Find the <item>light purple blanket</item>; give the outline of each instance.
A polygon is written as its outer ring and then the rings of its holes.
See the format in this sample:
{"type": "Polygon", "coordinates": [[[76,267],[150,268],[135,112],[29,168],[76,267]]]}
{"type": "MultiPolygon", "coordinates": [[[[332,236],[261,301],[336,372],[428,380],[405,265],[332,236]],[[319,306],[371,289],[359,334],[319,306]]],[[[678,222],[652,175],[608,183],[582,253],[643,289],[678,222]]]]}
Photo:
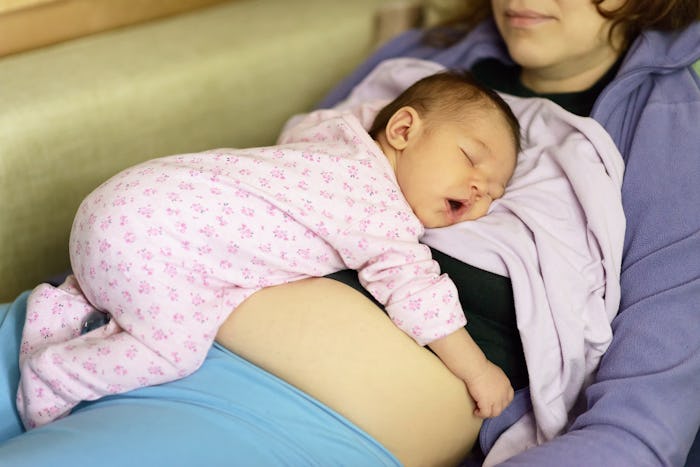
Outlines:
{"type": "MultiPolygon", "coordinates": [[[[563,431],[576,414],[576,402],[589,382],[612,338],[610,322],[617,312],[620,298],[619,282],[625,222],[620,193],[623,171],[623,161],[611,138],[594,119],[575,116],[548,100],[503,96],[512,107],[522,126],[523,147],[514,176],[503,198],[493,203],[489,215],[481,219],[426,232],[423,242],[469,264],[511,278],[518,325],[528,367],[533,410],[504,432],[489,453],[485,465],[492,465],[532,446],[547,441],[563,431]]],[[[401,58],[384,61],[361,82],[339,107],[352,109],[368,127],[379,108],[416,80],[445,69],[436,63],[410,58],[401,58]]]]}

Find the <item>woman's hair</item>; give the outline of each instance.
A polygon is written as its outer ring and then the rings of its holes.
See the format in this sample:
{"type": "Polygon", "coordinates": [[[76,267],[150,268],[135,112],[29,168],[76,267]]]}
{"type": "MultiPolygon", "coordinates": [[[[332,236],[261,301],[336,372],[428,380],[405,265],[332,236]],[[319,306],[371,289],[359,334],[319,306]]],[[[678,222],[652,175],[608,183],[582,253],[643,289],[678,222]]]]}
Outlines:
{"type": "MultiPolygon", "coordinates": [[[[700,18],[700,2],[696,0],[626,0],[618,9],[606,10],[601,4],[606,0],[590,0],[602,16],[613,21],[609,39],[612,40],[613,32],[620,30],[623,40],[622,46],[625,50],[643,30],[651,29],[665,31],[670,31],[683,29],[700,18]]],[[[458,15],[426,31],[425,40],[429,45],[439,47],[446,47],[458,41],[481,21],[492,15],[491,4],[490,0],[464,0],[464,6],[460,11],[458,15]]]]}
{"type": "Polygon", "coordinates": [[[438,73],[419,80],[404,91],[400,95],[379,111],[369,131],[370,135],[376,139],[380,132],[384,130],[392,116],[403,107],[408,106],[413,108],[423,117],[434,114],[459,117],[464,116],[469,109],[495,110],[501,113],[510,130],[517,152],[521,150],[520,125],[511,108],[498,93],[478,83],[469,72],[452,70],[438,73]]]}
{"type": "Polygon", "coordinates": [[[617,28],[621,31],[623,39],[623,49],[627,48],[643,30],[651,29],[663,31],[670,31],[683,29],[700,18],[700,2],[696,0],[627,0],[618,9],[606,10],[600,6],[605,0],[592,0],[598,11],[603,17],[612,20],[612,27],[610,31],[609,39],[613,37],[613,33],[617,28]]]}

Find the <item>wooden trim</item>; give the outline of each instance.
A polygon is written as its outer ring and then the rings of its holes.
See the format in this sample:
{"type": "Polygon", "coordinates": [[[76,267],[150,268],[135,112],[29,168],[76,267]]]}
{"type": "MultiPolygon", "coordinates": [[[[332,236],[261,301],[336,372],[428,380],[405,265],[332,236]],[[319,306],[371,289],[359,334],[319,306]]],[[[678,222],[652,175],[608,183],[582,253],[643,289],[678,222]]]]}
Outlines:
{"type": "Polygon", "coordinates": [[[115,28],[188,11],[222,2],[223,0],[21,0],[9,1],[5,6],[4,13],[0,12],[0,56],[11,54],[115,28]]]}
{"type": "Polygon", "coordinates": [[[26,9],[34,7],[41,4],[46,3],[55,2],[61,0],[0,0],[0,15],[5,14],[11,11],[26,9]]]}

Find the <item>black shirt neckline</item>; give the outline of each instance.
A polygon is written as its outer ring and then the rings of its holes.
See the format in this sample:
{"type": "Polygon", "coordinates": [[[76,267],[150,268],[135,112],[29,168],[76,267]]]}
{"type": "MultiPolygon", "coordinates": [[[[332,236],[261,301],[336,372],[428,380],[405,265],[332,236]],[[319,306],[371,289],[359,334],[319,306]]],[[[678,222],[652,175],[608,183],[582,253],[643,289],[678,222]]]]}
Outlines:
{"type": "Polygon", "coordinates": [[[477,81],[484,85],[504,93],[521,97],[540,97],[549,99],[568,111],[580,116],[589,116],[597,98],[606,86],[614,79],[620,66],[621,60],[617,62],[591,87],[583,91],[567,93],[538,93],[523,85],[520,79],[521,70],[520,66],[504,63],[493,57],[476,62],[472,67],[471,71],[477,81]]]}

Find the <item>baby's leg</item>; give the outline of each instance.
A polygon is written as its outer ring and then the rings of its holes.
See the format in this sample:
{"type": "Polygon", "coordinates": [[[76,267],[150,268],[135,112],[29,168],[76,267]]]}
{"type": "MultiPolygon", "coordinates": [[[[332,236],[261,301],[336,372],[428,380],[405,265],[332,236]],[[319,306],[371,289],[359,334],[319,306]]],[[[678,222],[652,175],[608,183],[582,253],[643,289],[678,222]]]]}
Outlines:
{"type": "Polygon", "coordinates": [[[46,284],[41,284],[34,289],[28,298],[27,307],[27,316],[23,330],[21,348],[19,360],[21,364],[30,355],[50,345],[67,341],[80,335],[81,326],[87,316],[96,310],[86,299],[74,276],[70,274],[62,284],[57,287],[46,284]]]}
{"type": "Polygon", "coordinates": [[[168,382],[191,374],[203,363],[220,325],[234,307],[253,291],[234,288],[227,291],[202,285],[185,288],[185,284],[177,284],[186,300],[175,301],[157,294],[127,293],[115,293],[110,296],[114,309],[112,319],[107,325],[63,343],[47,346],[27,357],[20,368],[21,373],[17,399],[18,412],[27,428],[43,425],[67,413],[82,400],[94,400],[106,395],[126,392],[140,387],[168,382]],[[235,303],[228,299],[235,296],[235,303]]]}
{"type": "Polygon", "coordinates": [[[21,366],[21,374],[17,400],[18,409],[23,422],[27,428],[38,427],[65,415],[82,400],[94,400],[106,395],[120,393],[145,386],[159,384],[177,379],[193,372],[202,362],[212,342],[185,343],[191,348],[196,345],[201,351],[196,363],[190,361],[187,366],[182,366],[183,360],[177,350],[171,349],[167,351],[146,343],[120,328],[113,319],[108,325],[65,343],[45,347],[27,358],[21,366]]]}

